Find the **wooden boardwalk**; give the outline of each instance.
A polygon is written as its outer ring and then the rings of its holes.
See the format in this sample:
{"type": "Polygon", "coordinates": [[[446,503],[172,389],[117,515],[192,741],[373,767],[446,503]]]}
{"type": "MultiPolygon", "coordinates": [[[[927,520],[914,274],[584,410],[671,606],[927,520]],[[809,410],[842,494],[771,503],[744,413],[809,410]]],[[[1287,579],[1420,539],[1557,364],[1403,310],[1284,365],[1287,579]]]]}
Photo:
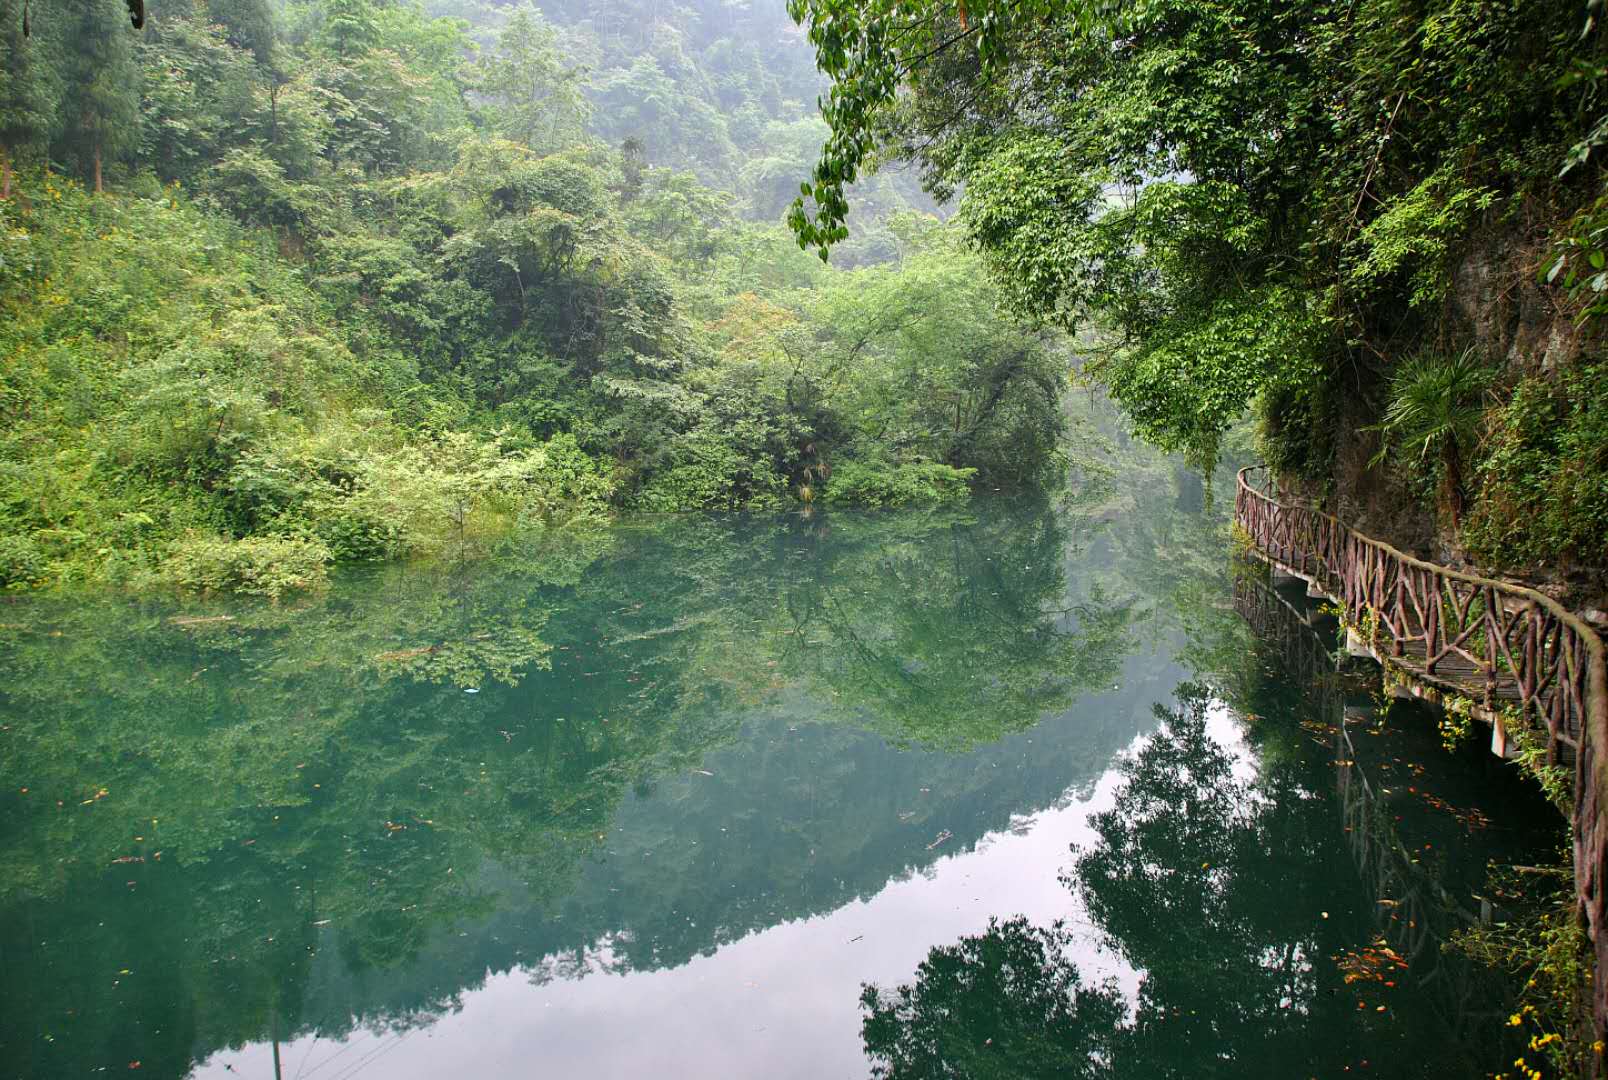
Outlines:
{"type": "Polygon", "coordinates": [[[1593,1018],[1599,1038],[1608,1028],[1608,757],[1608,676],[1602,640],[1575,615],[1536,590],[1463,573],[1420,560],[1360,533],[1330,515],[1296,502],[1278,500],[1261,466],[1239,471],[1234,520],[1253,552],[1280,571],[1301,578],[1337,604],[1358,643],[1396,675],[1436,695],[1454,695],[1470,703],[1473,712],[1502,730],[1522,726],[1544,738],[1548,763],[1573,766],[1574,869],[1580,910],[1593,939],[1599,978],[1593,981],[1593,1018]]]}

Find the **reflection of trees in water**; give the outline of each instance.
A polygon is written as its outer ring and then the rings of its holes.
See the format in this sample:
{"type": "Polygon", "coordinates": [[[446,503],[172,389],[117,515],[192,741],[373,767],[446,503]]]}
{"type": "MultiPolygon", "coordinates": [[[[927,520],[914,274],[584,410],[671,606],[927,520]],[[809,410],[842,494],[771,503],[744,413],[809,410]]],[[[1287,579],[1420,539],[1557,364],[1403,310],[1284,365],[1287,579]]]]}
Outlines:
{"type": "Polygon", "coordinates": [[[1293,724],[1259,723],[1249,731],[1258,762],[1254,777],[1236,776],[1235,760],[1207,731],[1213,697],[1202,685],[1184,685],[1175,708],[1156,708],[1163,725],[1120,769],[1122,780],[1110,809],[1092,817],[1100,841],[1080,851],[1062,881],[1079,895],[1107,945],[1141,973],[1137,1000],[1126,1020],[1120,1007],[1101,1017],[1112,1029],[1095,1036],[1083,1022],[1100,1016],[1065,951],[1050,948],[1062,931],[996,923],[982,936],[932,951],[911,984],[891,990],[866,989],[863,1035],[868,1054],[887,1077],[1060,1075],[1056,1066],[1037,1071],[1017,1065],[1036,1053],[1084,1055],[1077,1075],[1152,1077],[1329,1075],[1367,1060],[1373,1074],[1472,1076],[1489,1058],[1488,1049],[1462,1043],[1460,1030],[1438,1023],[1439,1006],[1431,994],[1350,984],[1335,960],[1375,942],[1381,926],[1377,898],[1355,876],[1333,802],[1317,794],[1333,780],[1331,759],[1300,745],[1304,736],[1293,724]],[[1042,975],[1007,976],[1004,956],[1033,961],[1035,948],[1048,968],[1042,975]],[[1043,1001],[1059,987],[1065,998],[1059,1014],[1043,1001]],[[1020,1027],[1007,1018],[1017,1015],[1045,1020],[1020,1027]]]}
{"type": "MultiPolygon", "coordinates": [[[[1410,963],[1407,971],[1393,973],[1396,984],[1419,999],[1451,1042],[1464,1048],[1470,1064],[1507,1060],[1505,1028],[1492,1017],[1505,1018],[1512,989],[1503,976],[1442,945],[1455,933],[1480,919],[1475,893],[1484,887],[1487,857],[1520,856],[1524,839],[1481,834],[1482,844],[1468,842],[1481,831],[1457,816],[1456,807],[1487,779],[1477,766],[1490,764],[1482,758],[1415,776],[1405,784],[1391,775],[1407,764],[1441,758],[1442,752],[1423,717],[1408,715],[1391,724],[1377,709],[1378,670],[1369,662],[1352,669],[1337,661],[1334,634],[1314,628],[1314,600],[1293,602],[1269,585],[1265,571],[1241,574],[1235,581],[1235,608],[1254,630],[1264,661],[1282,671],[1287,708],[1304,706],[1312,717],[1306,726],[1334,756],[1333,783],[1341,808],[1346,845],[1365,894],[1379,898],[1372,921],[1378,937],[1365,956],[1377,956],[1381,944],[1410,963]]],[[[1501,802],[1499,791],[1486,790],[1488,805],[1501,802]]],[[[1332,620],[1317,620],[1332,630],[1332,620]]]]}
{"type": "Polygon", "coordinates": [[[1214,702],[1205,687],[1189,683],[1178,690],[1178,708],[1156,708],[1163,725],[1136,755],[1119,766],[1123,779],[1113,807],[1092,819],[1101,843],[1080,853],[1065,883],[1077,890],[1111,946],[1143,973],[1134,1031],[1124,1062],[1144,1062],[1154,1076],[1190,1070],[1197,1057],[1296,1066],[1308,1057],[1304,1025],[1286,1021],[1309,1014],[1318,1003],[1320,971],[1328,950],[1319,913],[1334,904],[1332,824],[1300,773],[1280,768],[1251,780],[1235,778],[1233,757],[1208,734],[1207,719],[1214,702]]]}
{"type": "Polygon", "coordinates": [[[960,750],[1031,726],[1047,714],[1066,708],[1081,694],[1110,684],[1137,641],[1130,624],[1131,594],[1112,594],[1096,585],[1086,601],[1068,602],[1065,557],[1069,541],[1063,521],[1047,506],[953,519],[916,542],[864,528],[860,537],[842,527],[787,579],[785,602],[789,625],[780,656],[787,672],[849,715],[893,738],[960,750]]]}
{"type": "MultiPolygon", "coordinates": [[[[1082,687],[1107,684],[1134,639],[1123,597],[1103,593],[1066,615],[1066,534],[1051,510],[977,516],[829,515],[830,536],[807,536],[794,519],[687,519],[620,533],[580,554],[521,551],[496,564],[377,575],[296,607],[175,614],[165,604],[38,607],[40,629],[1,628],[8,763],[36,799],[0,792],[0,949],[5,955],[0,1051],[41,1073],[78,1074],[122,1055],[179,1076],[192,1052],[315,1028],[334,1037],[360,1023],[407,1025],[444,1009],[487,972],[552,957],[555,971],[615,930],[646,930],[612,942],[612,962],[638,967],[680,962],[740,932],[872,890],[911,867],[912,836],[864,824],[871,809],[897,823],[888,787],[827,771],[800,790],[790,836],[756,833],[749,895],[775,897],[749,911],[684,918],[696,890],[663,882],[699,879],[699,864],[657,866],[619,884],[630,897],[567,909],[630,793],[676,777],[733,740],[750,710],[816,703],[802,719],[840,719],[846,748],[868,727],[897,740],[948,747],[990,743],[1069,703],[1082,687]],[[466,957],[448,931],[494,919],[513,891],[538,914],[565,910],[564,930],[524,934],[541,952],[485,941],[466,957]],[[426,984],[401,995],[386,974],[417,962],[436,965],[426,984]]],[[[945,766],[935,801],[982,828],[1032,799],[1052,800],[1074,758],[1069,753],[1008,784],[1003,770],[945,766]]],[[[1099,733],[1078,769],[1132,736],[1099,733]]],[[[726,794],[761,806],[764,774],[726,794]]],[[[778,753],[769,780],[788,781],[798,764],[778,753]]],[[[668,823],[631,841],[648,850],[668,833],[668,823]]],[[[855,764],[849,753],[825,753],[835,770],[855,764]]],[[[901,829],[933,831],[924,814],[901,829]]]]}
{"type": "Polygon", "coordinates": [[[987,931],[931,950],[912,983],[889,991],[867,986],[862,994],[864,1044],[876,1078],[963,1078],[970,1080],[1006,1080],[1012,1078],[1064,1077],[1071,1080],[1108,1076],[1127,1007],[1112,985],[1086,986],[1070,957],[1072,938],[1060,923],[1039,928],[1020,916],[1003,921],[991,919],[987,931]]]}

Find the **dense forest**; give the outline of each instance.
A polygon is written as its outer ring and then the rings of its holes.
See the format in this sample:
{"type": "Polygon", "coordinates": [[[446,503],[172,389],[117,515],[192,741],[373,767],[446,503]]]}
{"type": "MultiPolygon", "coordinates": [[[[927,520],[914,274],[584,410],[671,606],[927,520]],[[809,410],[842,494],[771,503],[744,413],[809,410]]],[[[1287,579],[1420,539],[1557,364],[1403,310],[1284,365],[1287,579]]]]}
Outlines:
{"type": "Polygon", "coordinates": [[[781,9],[749,4],[663,9],[651,2],[550,8],[240,0],[154,5],[138,31],[119,0],[34,5],[2,0],[0,129],[7,195],[0,207],[0,586],[61,582],[160,583],[270,595],[321,582],[334,564],[410,556],[485,537],[636,510],[946,503],[976,488],[1020,490],[1056,481],[1069,355],[1064,337],[1001,314],[996,284],[910,181],[886,176],[859,186],[861,238],[830,266],[799,250],[780,218],[828,129],[813,113],[818,80],[800,32],[781,9]]]}
{"type": "Polygon", "coordinates": [[[836,0],[670,6],[644,0],[512,6],[461,0],[190,0],[154,5],[138,30],[118,0],[0,1],[0,306],[0,584],[15,589],[54,581],[171,582],[268,594],[319,581],[333,564],[427,553],[461,540],[629,510],[919,504],[1055,483],[1064,472],[1062,396],[1074,365],[1105,383],[1143,436],[1207,465],[1249,409],[1281,481],[1399,543],[1442,559],[1551,580],[1584,607],[1608,594],[1608,380],[1598,323],[1607,306],[1605,32],[1590,9],[1536,0],[1370,0],[1297,8],[1258,1],[971,4],[836,0]]]}
{"type": "Polygon", "coordinates": [[[1256,411],[1264,456],[1287,485],[1326,502],[1366,529],[1445,560],[1556,578],[1582,601],[1608,597],[1608,377],[1599,325],[1608,305],[1608,192],[1602,146],[1608,139],[1608,46],[1598,4],[1545,0],[1349,0],[1296,5],[1252,0],[1139,0],[1135,2],[792,0],[834,85],[822,106],[833,133],[791,220],[802,240],[826,249],[856,235],[844,185],[881,161],[913,162],[931,193],[955,197],[967,234],[1015,311],[1048,324],[1099,329],[1101,374],[1146,437],[1207,462],[1243,411],[1256,411]]]}

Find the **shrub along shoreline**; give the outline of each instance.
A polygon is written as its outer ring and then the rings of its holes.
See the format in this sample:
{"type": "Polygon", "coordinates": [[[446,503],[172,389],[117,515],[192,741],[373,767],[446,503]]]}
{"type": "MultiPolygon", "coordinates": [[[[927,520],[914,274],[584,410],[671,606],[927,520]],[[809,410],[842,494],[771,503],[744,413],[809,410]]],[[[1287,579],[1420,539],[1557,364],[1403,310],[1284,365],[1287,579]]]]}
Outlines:
{"type": "MultiPolygon", "coordinates": [[[[619,510],[767,509],[790,505],[929,506],[965,500],[972,488],[1013,489],[1054,484],[1065,463],[1058,449],[1070,352],[1061,339],[999,316],[991,287],[949,229],[915,214],[900,223],[908,254],[896,265],[835,271],[796,251],[779,229],[734,225],[745,247],[712,274],[643,247],[616,221],[619,267],[577,259],[545,284],[550,293],[577,285],[566,274],[621,293],[601,306],[635,342],[597,356],[554,357],[549,342],[574,326],[532,327],[529,315],[497,317],[498,281],[480,283],[444,250],[409,248],[440,294],[406,299],[376,235],[398,224],[381,217],[356,235],[323,237],[298,260],[283,253],[284,234],[242,225],[198,196],[146,178],[127,192],[97,195],[55,175],[21,171],[0,220],[0,589],[86,583],[138,588],[161,585],[268,596],[319,585],[337,564],[425,557],[464,540],[611,518],[619,510]],[[483,318],[452,323],[422,309],[469,295],[483,318]],[[649,284],[658,310],[643,310],[649,284]]],[[[457,246],[549,212],[539,190],[506,214],[483,189],[564,177],[591,188],[605,217],[619,207],[606,182],[618,156],[604,150],[539,158],[478,140],[464,154],[506,153],[507,177],[478,170],[475,190],[454,192],[457,246]]],[[[416,176],[415,188],[450,179],[416,176]]]]}

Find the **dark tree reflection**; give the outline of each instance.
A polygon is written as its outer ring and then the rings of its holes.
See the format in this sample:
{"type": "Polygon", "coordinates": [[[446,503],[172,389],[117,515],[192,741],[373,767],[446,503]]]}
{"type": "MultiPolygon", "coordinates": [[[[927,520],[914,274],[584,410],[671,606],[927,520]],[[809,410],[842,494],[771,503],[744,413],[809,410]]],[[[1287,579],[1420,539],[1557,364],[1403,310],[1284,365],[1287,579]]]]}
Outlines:
{"type": "Polygon", "coordinates": [[[864,1045],[877,1075],[886,1077],[1101,1076],[1132,1078],[1336,1076],[1362,1071],[1378,1077],[1474,1076],[1482,1057],[1462,1047],[1435,1014],[1428,992],[1390,990],[1395,982],[1353,986],[1343,963],[1379,942],[1377,896],[1356,876],[1334,801],[1325,792],[1335,768],[1328,752],[1312,747],[1296,724],[1258,719],[1247,727],[1253,758],[1243,759],[1213,737],[1214,694],[1202,684],[1184,684],[1174,707],[1156,706],[1160,727],[1141,749],[1118,766],[1121,780],[1110,808],[1090,818],[1099,841],[1079,850],[1061,881],[1081,899],[1105,946],[1138,973],[1138,994],[1127,1002],[1110,985],[1086,986],[1061,923],[1042,929],[1019,917],[930,953],[911,984],[889,991],[868,986],[862,994],[864,1045]]]}
{"type": "Polygon", "coordinates": [[[986,932],[932,950],[919,968],[915,982],[887,992],[868,985],[861,996],[866,1015],[861,1033],[876,1076],[899,1080],[950,1077],[984,1080],[1036,1077],[1092,1078],[1109,1076],[1114,1047],[1127,1008],[1113,984],[1086,985],[1069,957],[1071,938],[1061,924],[1038,928],[1019,916],[1003,922],[992,919],[986,932]]]}
{"type": "Polygon", "coordinates": [[[1316,796],[1316,778],[1279,752],[1263,753],[1256,777],[1236,777],[1233,756],[1207,731],[1212,698],[1206,687],[1188,683],[1177,691],[1177,708],[1156,707],[1162,726],[1140,752],[1120,766],[1124,780],[1112,808],[1092,818],[1100,843],[1080,853],[1064,882],[1080,894],[1111,948],[1143,973],[1128,1060],[1136,1075],[1170,1076],[1261,1060],[1269,1068],[1299,1070],[1312,1063],[1311,1020],[1336,987],[1329,955],[1340,948],[1335,921],[1341,902],[1333,886],[1350,884],[1351,870],[1338,855],[1332,809],[1316,796]]]}

